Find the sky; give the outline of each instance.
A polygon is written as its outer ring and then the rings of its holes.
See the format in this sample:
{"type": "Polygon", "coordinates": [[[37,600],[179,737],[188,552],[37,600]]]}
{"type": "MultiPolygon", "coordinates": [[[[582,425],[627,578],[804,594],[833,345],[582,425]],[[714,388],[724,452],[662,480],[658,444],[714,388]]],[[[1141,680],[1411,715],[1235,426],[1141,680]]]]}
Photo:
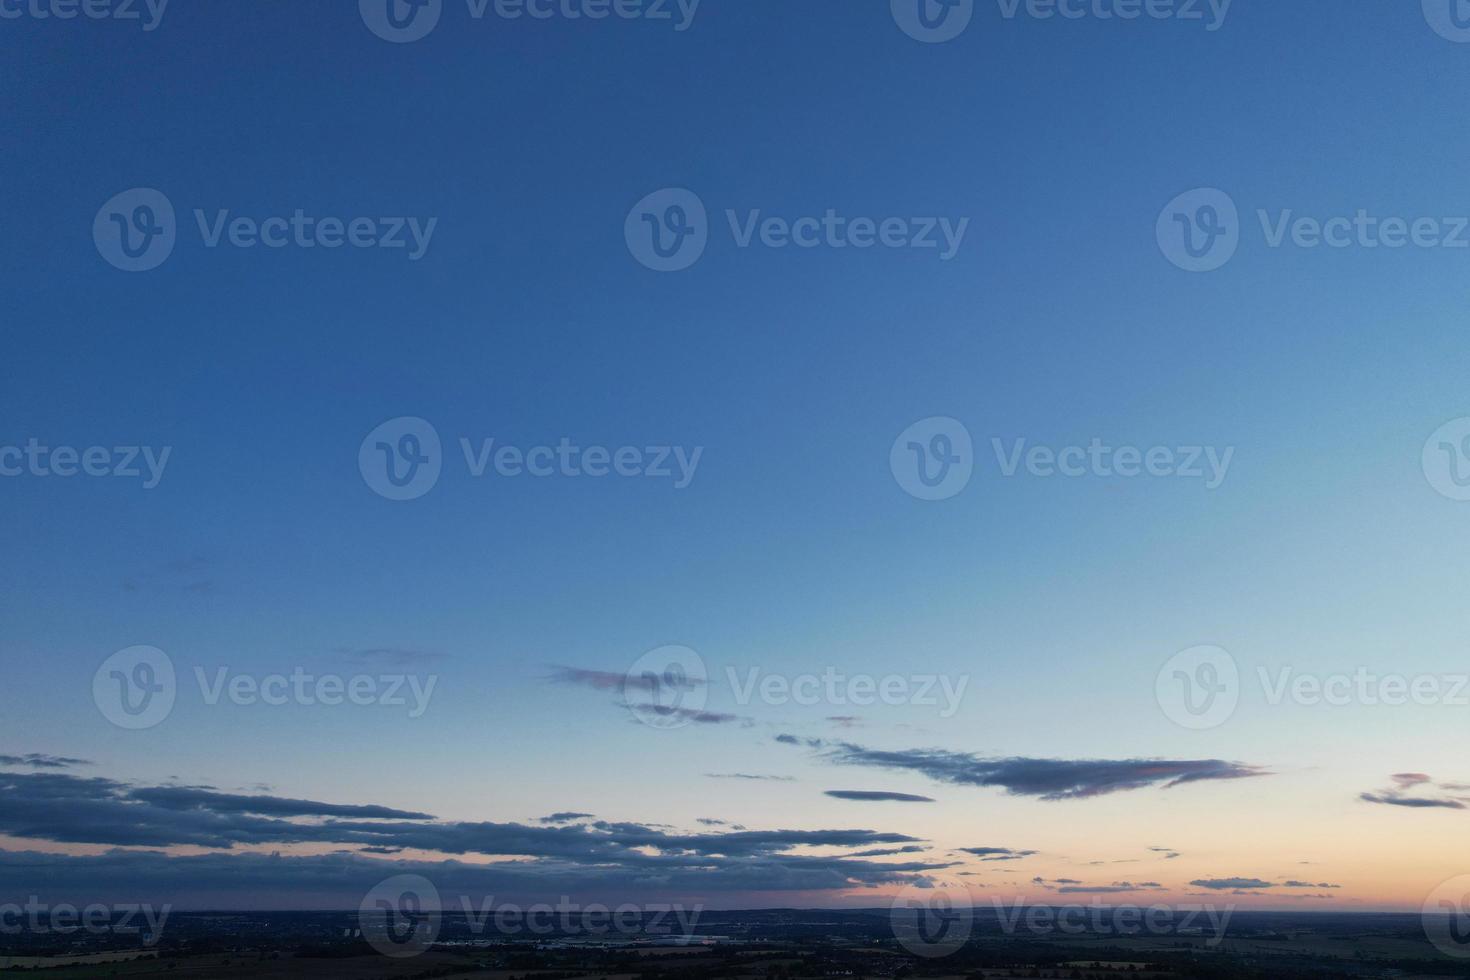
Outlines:
{"type": "Polygon", "coordinates": [[[912,885],[1038,901],[1231,902],[1250,908],[1415,909],[1459,867],[1467,820],[1465,560],[1470,539],[1466,308],[1470,199],[1457,178],[1470,147],[1461,104],[1470,37],[1440,4],[1178,4],[1122,20],[1123,0],[1051,7],[979,0],[955,9],[887,2],[735,0],[618,6],[639,16],[584,17],[591,0],[523,8],[446,0],[417,13],[364,4],[171,4],[62,19],[42,0],[0,0],[0,267],[0,531],[0,652],[8,683],[0,725],[0,859],[16,892],[124,901],[139,890],[194,908],[351,908],[374,883],[406,868],[460,891],[698,901],[714,906],[881,906],[912,885]],[[1420,688],[1395,705],[1391,677],[1420,688]]]}

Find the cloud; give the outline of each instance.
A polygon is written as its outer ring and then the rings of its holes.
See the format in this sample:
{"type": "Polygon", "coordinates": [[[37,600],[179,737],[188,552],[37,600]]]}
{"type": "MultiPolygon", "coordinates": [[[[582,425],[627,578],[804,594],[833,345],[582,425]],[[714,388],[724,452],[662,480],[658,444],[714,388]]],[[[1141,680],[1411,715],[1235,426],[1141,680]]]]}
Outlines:
{"type": "Polygon", "coordinates": [[[1282,887],[1288,888],[1307,889],[1315,888],[1322,889],[1340,889],[1340,885],[1323,882],[1316,883],[1293,880],[1288,880],[1282,884],[1282,887]]]}
{"type": "Polygon", "coordinates": [[[1467,808],[1463,799],[1440,795],[1428,795],[1423,791],[1415,795],[1407,795],[1407,791],[1420,787],[1441,792],[1456,792],[1464,789],[1463,784],[1453,783],[1436,784],[1428,774],[1413,772],[1391,774],[1392,787],[1376,792],[1364,792],[1359,794],[1359,799],[1365,802],[1406,808],[1423,809],[1429,808],[1462,810],[1467,808]]]}
{"type": "Polygon", "coordinates": [[[795,777],[778,775],[738,773],[705,773],[706,778],[723,779],[733,779],[759,781],[782,781],[786,782],[795,781],[795,777]]]}
{"type": "Polygon", "coordinates": [[[590,819],[594,817],[594,814],[581,812],[569,811],[561,811],[540,818],[539,822],[545,824],[557,824],[568,823],[585,819],[590,819]]]}
{"type": "Polygon", "coordinates": [[[432,820],[431,814],[372,805],[343,805],[262,795],[250,796],[218,793],[204,787],[171,787],[133,788],[126,797],[171,810],[197,810],[218,813],[255,814],[283,817],[294,816],[350,817],[371,819],[432,820]]]}
{"type": "MultiPolygon", "coordinates": [[[[685,691],[692,691],[708,684],[702,677],[682,677],[672,682],[669,677],[657,678],[650,674],[634,675],[554,665],[550,679],[554,682],[584,687],[603,692],[617,692],[626,698],[633,693],[656,696],[663,689],[670,687],[685,691]]],[[[651,702],[634,704],[630,700],[629,707],[643,707],[665,717],[677,717],[696,724],[706,725],[740,723],[749,726],[754,723],[752,719],[729,713],[687,708],[651,702]]]]}
{"type": "Polygon", "coordinates": [[[906,845],[901,847],[871,849],[863,851],[851,852],[848,857],[872,857],[924,852],[928,848],[923,845],[906,845]]]}
{"type": "Polygon", "coordinates": [[[1256,878],[1234,877],[1227,878],[1205,879],[1191,880],[1191,885],[1212,890],[1254,890],[1276,887],[1273,883],[1256,878]]]}
{"type": "Polygon", "coordinates": [[[634,675],[554,665],[551,677],[552,681],[583,686],[602,691],[607,691],[656,693],[661,687],[670,686],[683,690],[694,690],[706,684],[705,679],[694,677],[683,677],[676,683],[671,683],[668,677],[656,678],[650,675],[634,675]]]}
{"type": "Polygon", "coordinates": [[[23,756],[0,754],[0,765],[16,767],[27,767],[41,769],[62,769],[94,765],[90,760],[36,753],[29,753],[23,756]]]}
{"type": "Polygon", "coordinates": [[[1174,859],[1181,856],[1179,852],[1175,851],[1171,848],[1163,847],[1148,847],[1149,851],[1163,854],[1165,859],[1174,859]]]}
{"type": "Polygon", "coordinates": [[[1117,881],[1107,885],[1089,886],[1085,885],[1067,885],[1056,889],[1060,894],[1110,894],[1162,889],[1162,884],[1155,882],[1146,882],[1134,883],[1127,881],[1117,881]]]}
{"type": "Polygon", "coordinates": [[[318,846],[381,854],[403,849],[452,857],[467,855],[510,858],[496,866],[527,888],[555,880],[563,889],[581,882],[629,888],[660,880],[692,890],[817,891],[909,883],[917,874],[952,867],[952,863],[919,860],[879,863],[854,854],[813,856],[811,847],[864,851],[922,843],[910,835],[866,829],[793,830],[783,829],[688,833],[635,822],[517,823],[440,821],[427,814],[368,803],[345,804],[262,795],[247,796],[188,786],[137,786],[111,779],[54,772],[0,773],[0,835],[31,841],[133,848],[195,847],[242,859],[242,849],[318,846]]]}
{"type": "Polygon", "coordinates": [[[1002,788],[1012,795],[1031,796],[1050,801],[1087,798],[1153,786],[1171,788],[1194,782],[1239,779],[1269,774],[1261,767],[1212,759],[1202,760],[1135,759],[1127,760],[1076,760],[1023,758],[983,758],[972,754],[935,749],[887,751],[869,749],[848,742],[830,743],[815,739],[802,740],[790,735],[779,735],[776,740],[784,744],[804,744],[819,751],[822,757],[834,763],[918,772],[937,781],[952,784],[1002,788]]]}
{"type": "Polygon", "coordinates": [[[854,801],[880,801],[933,803],[934,799],[929,797],[898,792],[876,791],[841,790],[827,790],[825,795],[833,798],[854,801]]]}
{"type": "Polygon", "coordinates": [[[959,851],[979,857],[984,861],[990,862],[1018,860],[1038,854],[1036,850],[1017,850],[1001,847],[968,847],[958,849],[959,851]]]}
{"type": "Polygon", "coordinates": [[[838,727],[847,728],[857,727],[861,725],[861,720],[860,716],[852,715],[834,715],[832,716],[827,716],[826,721],[830,722],[838,727]]]}

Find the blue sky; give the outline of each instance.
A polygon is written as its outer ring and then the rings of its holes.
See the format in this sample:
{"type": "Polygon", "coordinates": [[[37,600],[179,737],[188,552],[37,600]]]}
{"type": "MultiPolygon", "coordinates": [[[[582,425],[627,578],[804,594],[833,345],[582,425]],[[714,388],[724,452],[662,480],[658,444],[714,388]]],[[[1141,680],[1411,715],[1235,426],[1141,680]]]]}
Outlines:
{"type": "MultiPolygon", "coordinates": [[[[1468,253],[1453,249],[1269,248],[1255,212],[1448,218],[1470,212],[1457,178],[1469,147],[1459,99],[1470,49],[1435,34],[1416,5],[1234,4],[1218,31],[1197,22],[1010,19],[981,2],[966,33],[941,45],[907,38],[884,3],[703,1],[689,30],[651,21],[477,20],[448,0],[439,27],[417,43],[375,38],[350,4],[171,5],[156,31],[112,21],[0,20],[3,142],[0,445],[172,446],[163,480],[1,478],[0,654],[12,669],[0,749],[92,759],[107,777],[425,810],[449,820],[523,821],[558,809],[682,826],[703,815],[764,827],[870,827],[968,847],[985,806],[999,829],[1049,838],[1046,871],[1069,867],[1060,842],[1081,815],[1109,827],[1109,806],[1143,808],[1151,839],[1197,822],[1198,876],[1270,873],[1311,841],[1326,806],[1341,859],[1387,825],[1454,840],[1460,814],[1373,807],[1354,798],[1406,770],[1452,781],[1464,709],[1268,706],[1251,690],[1227,726],[1183,732],[1153,702],[1154,673],[1178,649],[1215,642],[1242,663],[1318,671],[1463,671],[1465,510],[1426,483],[1419,455],[1429,433],[1470,411],[1463,378],[1468,253]],[[658,732],[632,722],[605,693],[551,680],[557,665],[616,672],[665,643],[695,648],[712,670],[927,672],[972,678],[963,711],[946,720],[913,706],[879,711],[843,737],[891,749],[935,747],[987,757],[1234,760],[1295,775],[1058,803],[950,786],[935,811],[874,810],[820,796],[826,788],[934,790],[914,774],[844,769],[771,741],[778,732],[831,738],[830,710],[738,707],[718,684],[709,705],[753,721],[658,732]],[[88,695],[99,663],[134,643],[165,649],[181,670],[342,671],[363,651],[413,651],[412,670],[440,677],[432,708],[416,720],[388,710],[206,705],[190,693],[158,728],[119,733],[88,695]],[[684,490],[658,479],[471,478],[459,456],[459,438],[517,444],[703,447],[697,475],[684,490]],[[1001,477],[990,439],[1067,447],[1098,438],[1115,445],[1235,447],[1226,480],[1001,477]],[[193,211],[438,219],[427,251],[205,247],[193,211]],[[737,248],[724,213],[969,219],[961,249],[947,262],[928,249],[737,248]],[[958,497],[930,504],[905,494],[888,468],[890,444],[909,424],[935,415],[960,419],[976,441],[976,476],[958,497]],[[1224,189],[1240,208],[1240,251],[1219,271],[1190,275],[1162,256],[1154,222],[1169,199],[1198,186],[1224,189]],[[443,477],[422,499],[391,503],[364,485],[356,455],[367,432],[402,415],[429,419],[445,442],[443,477]],[[90,234],[99,207],[131,187],[159,189],[178,211],[178,245],[159,269],[129,274],[107,264],[90,234]],[[629,255],[623,221],[645,194],[687,187],[709,208],[709,249],[685,272],[655,273],[629,255]],[[1247,804],[1280,812],[1263,859],[1210,836],[1247,804]],[[702,775],[727,769],[791,775],[794,781],[733,788],[702,775]]],[[[1411,906],[1438,881],[1414,851],[1344,866],[1354,903],[1411,906]]],[[[1138,848],[1120,817],[1110,848],[1138,848]]]]}

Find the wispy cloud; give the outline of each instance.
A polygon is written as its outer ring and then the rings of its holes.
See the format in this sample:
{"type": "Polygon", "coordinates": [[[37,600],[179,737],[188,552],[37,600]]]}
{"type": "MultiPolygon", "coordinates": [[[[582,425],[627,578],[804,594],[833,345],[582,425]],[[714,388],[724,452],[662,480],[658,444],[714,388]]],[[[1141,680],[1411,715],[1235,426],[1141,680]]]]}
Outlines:
{"type": "Polygon", "coordinates": [[[1365,802],[1414,809],[1466,809],[1465,798],[1448,796],[1443,794],[1462,791],[1465,787],[1458,783],[1435,783],[1429,774],[1415,772],[1403,772],[1390,775],[1392,787],[1376,792],[1362,792],[1358,798],[1365,802]],[[1437,795],[1430,795],[1430,791],[1435,791],[1437,795]],[[1411,795],[1410,790],[1419,790],[1411,795]]]}
{"type": "Polygon", "coordinates": [[[1240,779],[1270,774],[1262,767],[1215,759],[1197,760],[1142,759],[1116,760],[1088,760],[1042,759],[1021,757],[987,758],[968,753],[934,749],[883,751],[844,742],[829,742],[781,734],[776,740],[784,744],[805,745],[832,763],[918,772],[936,781],[954,784],[1001,788],[1013,795],[1031,796],[1050,801],[1088,798],[1153,786],[1169,788],[1196,782],[1240,779]]]}
{"type": "Polygon", "coordinates": [[[95,764],[89,760],[37,753],[30,753],[23,755],[0,754],[0,766],[25,767],[41,769],[66,769],[81,766],[87,766],[95,764]]]}
{"type": "Polygon", "coordinates": [[[979,846],[977,847],[966,847],[957,849],[961,852],[980,857],[982,861],[991,862],[1000,862],[1020,860],[1038,853],[1034,850],[1017,850],[1003,847],[979,846]]]}
{"type": "Polygon", "coordinates": [[[833,798],[854,801],[880,801],[933,803],[934,799],[929,797],[898,792],[878,791],[843,790],[827,790],[824,794],[833,798]]]}

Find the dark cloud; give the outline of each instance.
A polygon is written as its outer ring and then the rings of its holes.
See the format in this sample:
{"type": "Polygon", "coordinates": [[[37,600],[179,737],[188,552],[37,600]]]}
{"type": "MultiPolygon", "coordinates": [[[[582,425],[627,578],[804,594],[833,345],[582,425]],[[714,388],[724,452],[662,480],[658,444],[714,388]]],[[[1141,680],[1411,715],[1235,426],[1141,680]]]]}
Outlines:
{"type": "Polygon", "coordinates": [[[1245,778],[1269,774],[1261,767],[1218,760],[1168,760],[1164,759],[1080,760],[1020,758],[983,758],[967,753],[936,749],[887,751],[869,749],[850,743],[829,743],[814,739],[801,740],[788,734],[776,737],[784,744],[807,744],[833,763],[913,771],[945,783],[1001,788],[1013,795],[1034,796],[1044,800],[1080,799],[1153,786],[1171,788],[1188,783],[1245,778]]]}
{"type": "Polygon", "coordinates": [[[1441,808],[1461,810],[1466,806],[1460,801],[1452,799],[1402,796],[1391,793],[1379,794],[1365,792],[1359,795],[1361,800],[1367,802],[1409,808],[1441,808]]]}
{"type": "Polygon", "coordinates": [[[1174,859],[1181,856],[1179,852],[1175,851],[1171,848],[1163,847],[1148,847],[1149,851],[1163,854],[1165,859],[1174,859]]]}
{"type": "Polygon", "coordinates": [[[1155,882],[1146,882],[1134,883],[1127,881],[1117,881],[1107,885],[1100,885],[1092,886],[1077,884],[1071,884],[1060,887],[1056,890],[1062,894],[1110,894],[1162,889],[1162,884],[1155,882]]]}
{"type": "Polygon", "coordinates": [[[885,848],[879,848],[849,853],[848,857],[872,857],[924,852],[927,848],[923,845],[906,845],[901,847],[885,848]]]}
{"type": "Polygon", "coordinates": [[[1190,884],[1195,886],[1213,890],[1254,890],[1275,887],[1272,883],[1256,878],[1231,877],[1227,878],[1191,880],[1190,884]]]}
{"type": "MultiPolygon", "coordinates": [[[[627,674],[555,665],[551,677],[552,681],[588,687],[600,691],[636,691],[654,694],[659,688],[670,684],[669,678],[657,678],[647,675],[635,676],[627,674]]],[[[694,677],[684,677],[674,686],[684,690],[694,690],[706,684],[705,679],[694,677]]]]}
{"type": "Polygon", "coordinates": [[[41,769],[63,769],[95,764],[88,760],[37,753],[29,753],[21,756],[5,754],[0,754],[0,765],[16,767],[27,767],[41,769]]]}
{"type": "Polygon", "coordinates": [[[958,851],[980,857],[982,861],[993,862],[1013,861],[1036,855],[1037,851],[1033,850],[1017,850],[1000,847],[967,847],[958,849],[958,851]]]}
{"type": "Polygon", "coordinates": [[[1321,889],[1340,889],[1340,885],[1323,882],[1316,883],[1293,880],[1289,880],[1283,883],[1282,887],[1301,889],[1301,888],[1310,889],[1314,888],[1321,889]]]}
{"type": "Polygon", "coordinates": [[[747,780],[760,781],[795,781],[795,778],[790,776],[759,774],[738,773],[705,773],[706,778],[747,780]]]}
{"type": "Polygon", "coordinates": [[[173,810],[198,810],[219,813],[257,814],[281,817],[308,816],[352,817],[366,819],[432,820],[431,814],[372,805],[341,805],[263,795],[250,796],[218,793],[204,787],[174,787],[132,788],[126,798],[173,810]]]}
{"type": "Polygon", "coordinates": [[[934,799],[929,797],[898,792],[877,791],[839,790],[827,790],[824,795],[834,798],[853,801],[880,801],[933,803],[934,799]]]}
{"type": "Polygon", "coordinates": [[[1428,774],[1413,772],[1395,773],[1389,777],[1394,785],[1390,788],[1375,792],[1363,792],[1358,796],[1361,801],[1378,804],[1417,809],[1436,808],[1460,810],[1466,809],[1464,799],[1442,795],[1428,796],[1426,790],[1436,790],[1441,793],[1463,791],[1464,785],[1456,783],[1436,784],[1428,774]],[[1415,795],[1408,795],[1407,790],[1425,787],[1415,795]]]}
{"type": "Polygon", "coordinates": [[[539,818],[539,822],[545,824],[557,824],[568,823],[580,820],[594,818],[595,814],[571,811],[562,811],[539,818]]]}
{"type": "Polygon", "coordinates": [[[687,833],[640,823],[603,821],[551,824],[437,821],[425,814],[369,804],[340,804],[266,796],[245,796],[186,786],[140,787],[109,779],[49,773],[0,773],[0,835],[56,843],[158,848],[187,845],[240,856],[241,848],[317,845],[382,854],[402,850],[512,858],[496,867],[533,883],[544,877],[624,884],[653,881],[684,882],[692,889],[824,890],[906,883],[917,874],[951,867],[950,863],[923,861],[878,863],[850,854],[818,856],[793,852],[810,848],[863,849],[919,844],[917,837],[865,829],[801,830],[732,830],[723,832],[687,833]]]}

